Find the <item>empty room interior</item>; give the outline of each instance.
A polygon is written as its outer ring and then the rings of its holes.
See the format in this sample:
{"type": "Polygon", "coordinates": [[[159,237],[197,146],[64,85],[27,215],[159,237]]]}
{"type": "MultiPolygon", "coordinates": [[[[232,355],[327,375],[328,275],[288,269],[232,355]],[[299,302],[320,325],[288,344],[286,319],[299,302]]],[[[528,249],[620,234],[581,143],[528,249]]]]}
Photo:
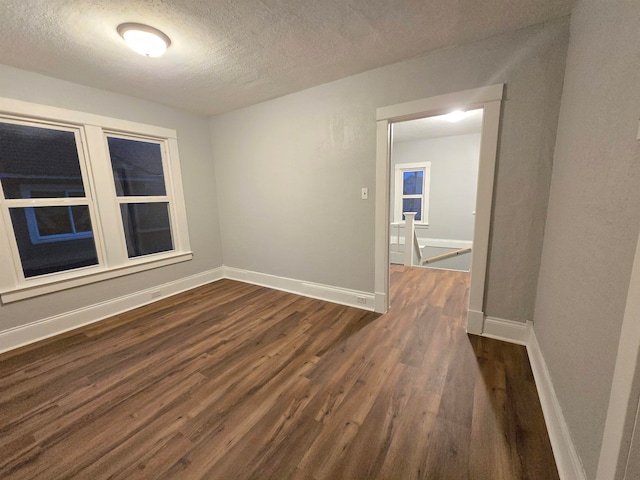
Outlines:
{"type": "Polygon", "coordinates": [[[0,10],[0,479],[495,479],[628,480],[640,478],[640,14],[638,0],[342,1],[122,0],[4,0],[0,10]]]}

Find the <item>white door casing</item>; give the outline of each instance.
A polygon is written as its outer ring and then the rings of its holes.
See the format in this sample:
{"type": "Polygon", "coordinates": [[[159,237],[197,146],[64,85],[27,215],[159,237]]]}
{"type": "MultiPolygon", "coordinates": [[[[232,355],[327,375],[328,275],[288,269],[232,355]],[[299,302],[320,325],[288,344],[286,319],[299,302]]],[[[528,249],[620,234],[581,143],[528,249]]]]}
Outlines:
{"type": "Polygon", "coordinates": [[[385,313],[389,306],[389,226],[391,143],[391,123],[410,120],[447,113],[453,110],[468,110],[482,108],[483,114],[475,217],[467,331],[476,334],[482,334],[484,326],[484,297],[492,203],[501,106],[504,88],[503,83],[422,99],[377,109],[376,195],[375,210],[375,312],[385,313]]]}

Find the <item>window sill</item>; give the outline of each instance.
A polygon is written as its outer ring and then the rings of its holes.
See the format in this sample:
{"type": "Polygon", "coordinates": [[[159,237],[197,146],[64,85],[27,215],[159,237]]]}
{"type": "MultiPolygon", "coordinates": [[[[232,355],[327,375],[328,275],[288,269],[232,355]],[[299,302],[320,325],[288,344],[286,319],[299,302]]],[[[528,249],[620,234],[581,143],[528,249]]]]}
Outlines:
{"type": "Polygon", "coordinates": [[[164,255],[159,258],[150,259],[130,265],[97,271],[78,276],[69,277],[62,279],[49,279],[46,282],[41,279],[35,280],[27,280],[22,286],[0,292],[0,299],[3,305],[25,299],[69,289],[148,270],[191,260],[193,256],[192,252],[175,252],[169,255],[164,255]]]}

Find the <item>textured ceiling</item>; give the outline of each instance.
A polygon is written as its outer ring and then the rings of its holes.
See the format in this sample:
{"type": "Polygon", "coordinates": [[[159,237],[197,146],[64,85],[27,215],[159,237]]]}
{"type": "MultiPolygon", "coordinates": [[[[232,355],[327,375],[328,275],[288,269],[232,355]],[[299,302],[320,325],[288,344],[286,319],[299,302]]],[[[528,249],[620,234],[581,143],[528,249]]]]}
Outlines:
{"type": "Polygon", "coordinates": [[[480,133],[482,128],[482,120],[483,110],[481,109],[467,111],[465,117],[458,121],[453,122],[445,115],[440,115],[413,120],[395,123],[393,125],[393,142],[405,142],[440,137],[480,133]]]}
{"type": "Polygon", "coordinates": [[[216,114],[280,96],[422,54],[435,49],[476,40],[569,14],[575,0],[195,0],[1,0],[0,5],[0,63],[205,114],[216,114]],[[115,30],[123,22],[145,23],[164,31],[173,42],[162,58],[145,58],[129,50],[115,30]]]}

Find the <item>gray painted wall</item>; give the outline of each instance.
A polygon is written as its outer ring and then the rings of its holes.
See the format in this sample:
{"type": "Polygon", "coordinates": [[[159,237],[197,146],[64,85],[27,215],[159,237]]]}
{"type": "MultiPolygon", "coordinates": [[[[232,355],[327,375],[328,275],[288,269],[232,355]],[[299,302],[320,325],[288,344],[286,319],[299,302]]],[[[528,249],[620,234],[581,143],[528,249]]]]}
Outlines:
{"type": "Polygon", "coordinates": [[[521,321],[532,318],[558,115],[568,37],[568,20],[535,26],[465,46],[449,48],[216,117],[210,121],[221,213],[220,217],[225,264],[234,267],[371,292],[374,285],[375,108],[500,82],[507,83],[500,143],[488,271],[486,314],[521,321]],[[370,200],[360,200],[360,187],[370,188],[370,200]]]}
{"type": "Polygon", "coordinates": [[[480,141],[480,134],[469,134],[414,141],[400,142],[394,143],[392,158],[393,166],[391,172],[391,214],[393,218],[395,193],[394,166],[405,163],[431,162],[431,173],[429,203],[429,225],[419,227],[418,232],[420,237],[461,240],[472,240],[474,217],[472,213],[475,209],[477,185],[480,141]]]}
{"type": "Polygon", "coordinates": [[[0,65],[0,96],[171,128],[177,131],[191,246],[194,253],[193,260],[186,262],[31,299],[0,306],[0,330],[28,323],[104,301],[209,270],[222,265],[222,255],[219,228],[217,199],[215,190],[212,186],[215,180],[208,122],[208,118],[150,102],[92,88],[0,65]]]}
{"type": "Polygon", "coordinates": [[[585,0],[579,4],[571,20],[571,34],[557,140],[535,314],[535,330],[572,436],[589,479],[595,478],[619,337],[640,223],[640,143],[636,141],[640,108],[640,9],[637,1],[604,2],[597,0],[585,0]]]}

